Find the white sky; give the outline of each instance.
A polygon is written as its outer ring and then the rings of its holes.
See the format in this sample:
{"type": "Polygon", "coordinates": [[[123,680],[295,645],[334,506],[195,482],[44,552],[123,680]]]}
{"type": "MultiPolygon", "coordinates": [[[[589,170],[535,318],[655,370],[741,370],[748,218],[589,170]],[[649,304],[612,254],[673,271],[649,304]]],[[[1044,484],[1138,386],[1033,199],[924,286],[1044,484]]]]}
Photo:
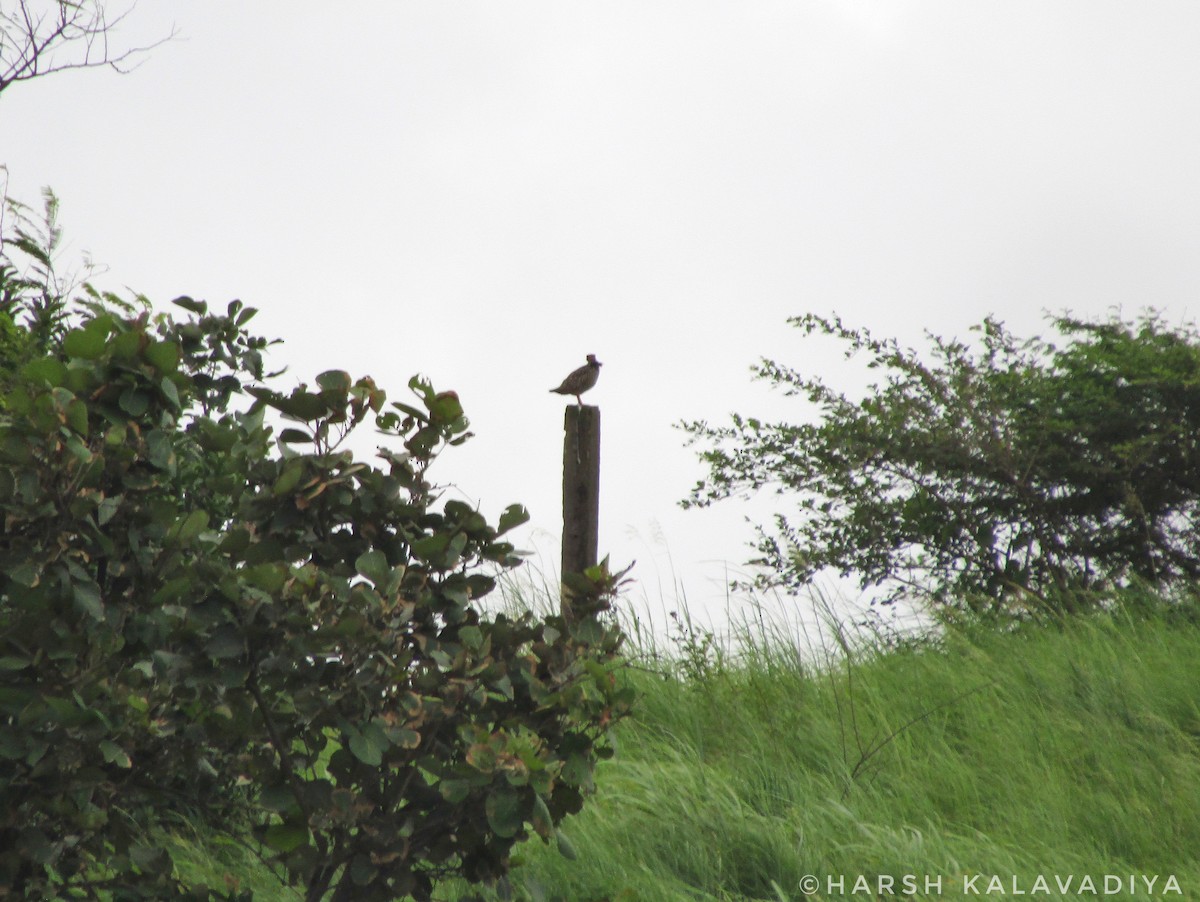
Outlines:
{"type": "Polygon", "coordinates": [[[289,365],[288,385],[334,367],[373,377],[398,400],[416,371],[460,394],[478,436],[434,471],[493,518],[511,501],[528,505],[534,521],[516,540],[556,568],[563,399],[547,392],[592,352],[606,365],[589,399],[603,410],[601,549],[620,564],[634,559],[650,605],[675,606],[672,566],[694,612],[724,613],[726,571],[747,558],[750,532],[738,507],[682,512],[675,504],[704,473],[672,422],[741,413],[807,415],[749,379],[749,366],[763,354],[840,379],[840,355],[807,347],[784,318],[815,310],[915,343],[925,328],[950,336],[994,312],[1023,334],[1040,329],[1043,309],[1093,315],[1154,305],[1178,320],[1192,315],[1200,283],[1200,3],[1087,0],[776,0],[589,2],[279,2],[143,0],[119,35],[133,42],[181,29],[133,74],[65,73],[12,88],[0,98],[0,163],[7,164],[10,195],[34,203],[43,184],[60,194],[71,260],[85,249],[110,268],[109,287],[128,285],[162,305],[183,292],[219,305],[235,297],[261,309],[257,331],[286,340],[272,361],[289,365]]]}

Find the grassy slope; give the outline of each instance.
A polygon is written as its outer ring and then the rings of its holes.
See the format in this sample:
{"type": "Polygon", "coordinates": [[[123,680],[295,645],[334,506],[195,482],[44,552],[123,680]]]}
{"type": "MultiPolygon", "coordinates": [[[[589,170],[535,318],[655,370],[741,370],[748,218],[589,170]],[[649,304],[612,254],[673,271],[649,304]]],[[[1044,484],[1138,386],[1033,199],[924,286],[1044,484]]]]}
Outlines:
{"type": "Polygon", "coordinates": [[[1080,898],[1055,891],[1052,878],[1092,874],[1103,899],[1152,898],[1139,882],[1134,893],[1103,894],[1103,875],[1153,874],[1177,877],[1184,898],[1200,899],[1200,626],[1155,619],[1140,621],[1098,616],[1057,628],[952,635],[940,649],[911,649],[867,656],[822,675],[808,672],[787,652],[760,644],[738,665],[708,666],[684,680],[630,670],[643,695],[638,714],[619,730],[620,755],[601,769],[598,792],[584,812],[564,825],[579,857],[571,863],[533,839],[513,879],[517,898],[580,900],[690,900],[799,899],[802,875],[845,875],[846,894],[820,892],[811,899],[874,899],[876,894],[850,894],[856,875],[942,876],[940,898],[962,898],[963,875],[984,874],[974,887],[983,896],[991,875],[1000,875],[1007,896],[1045,875],[1053,892],[1029,898],[1080,898]]]}
{"type": "Polygon", "coordinates": [[[639,715],[621,731],[621,756],[599,775],[600,791],[588,810],[566,826],[580,857],[572,863],[532,847],[524,871],[554,899],[799,899],[802,875],[847,875],[847,891],[858,874],[943,875],[940,898],[961,898],[964,874],[1000,875],[1011,895],[1014,874],[1028,891],[1037,876],[1175,874],[1187,899],[1200,897],[1200,628],[1162,621],[1120,622],[1102,616],[1075,623],[1064,631],[1045,628],[1010,634],[955,635],[941,650],[911,650],[873,656],[826,676],[811,675],[779,649],[757,648],[743,667],[711,668],[689,683],[633,674],[644,694],[639,715]]]}

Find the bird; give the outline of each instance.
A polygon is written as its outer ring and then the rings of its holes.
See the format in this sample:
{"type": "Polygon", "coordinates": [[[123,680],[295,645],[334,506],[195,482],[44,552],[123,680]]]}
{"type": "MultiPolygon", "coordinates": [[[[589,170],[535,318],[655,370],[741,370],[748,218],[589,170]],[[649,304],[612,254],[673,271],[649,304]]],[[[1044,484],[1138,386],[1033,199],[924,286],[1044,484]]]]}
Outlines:
{"type": "Polygon", "coordinates": [[[549,391],[563,395],[574,395],[581,408],[583,406],[580,395],[591,388],[596,384],[602,363],[598,361],[594,354],[587,354],[585,365],[575,370],[565,378],[560,386],[549,391]]]}

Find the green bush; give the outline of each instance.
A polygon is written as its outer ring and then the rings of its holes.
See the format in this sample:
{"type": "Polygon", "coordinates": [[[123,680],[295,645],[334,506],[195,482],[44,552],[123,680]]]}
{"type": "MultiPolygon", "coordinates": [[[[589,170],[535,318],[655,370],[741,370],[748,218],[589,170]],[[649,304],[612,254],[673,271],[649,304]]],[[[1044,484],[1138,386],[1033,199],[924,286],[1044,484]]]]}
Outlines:
{"type": "Polygon", "coordinates": [[[250,898],[236,889],[184,885],[165,845],[152,839],[168,813],[180,810],[259,849],[310,900],[426,899],[443,876],[493,883],[507,872],[513,846],[531,834],[564,844],[557,825],[584,804],[597,758],[608,756],[607,730],[629,701],[613,677],[621,635],[604,614],[619,579],[598,567],[576,582],[578,617],[481,616],[477,603],[518,560],[503,534],[528,516],[515,504],[493,525],[462,501],[440,502],[426,470],[440,451],[469,437],[459,398],[413,378],[414,404],[390,403],[372,380],[333,370],[286,394],[270,389],[263,375],[265,341],[245,330],[254,310],[233,301],[222,315],[187,297],[174,302],[190,315],[180,320],[91,292],[81,305],[47,304],[6,258],[0,264],[4,312],[21,334],[6,343],[0,420],[0,894],[24,898],[250,898]],[[378,466],[356,460],[340,443],[366,421],[394,440],[378,466]]]}
{"type": "Polygon", "coordinates": [[[757,375],[816,406],[818,421],[796,425],[735,416],[730,426],[684,423],[710,472],[684,504],[704,505],[746,491],[772,487],[796,506],[799,515],[779,514],[773,530],[760,529],[758,547],[768,582],[798,588],[826,568],[940,602],[1009,613],[1029,605],[1068,609],[1096,593],[1137,582],[1160,586],[1200,577],[1200,335],[1193,326],[1170,327],[1152,313],[1130,322],[1115,316],[1097,323],[1056,316],[1050,322],[1065,341],[1062,347],[1038,338],[1020,340],[991,318],[978,325],[979,346],[931,336],[932,360],[926,363],[916,351],[811,314],[791,321],[805,333],[836,338],[886,376],[858,400],[831,389],[825,380],[764,360],[757,375]]]}

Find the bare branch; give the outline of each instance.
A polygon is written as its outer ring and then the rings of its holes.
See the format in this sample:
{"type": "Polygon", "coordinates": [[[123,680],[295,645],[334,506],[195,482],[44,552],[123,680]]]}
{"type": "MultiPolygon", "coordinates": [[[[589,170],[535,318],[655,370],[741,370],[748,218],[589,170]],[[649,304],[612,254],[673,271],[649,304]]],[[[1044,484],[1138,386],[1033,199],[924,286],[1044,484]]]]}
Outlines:
{"type": "Polygon", "coordinates": [[[139,66],[145,54],[175,37],[178,33],[174,25],[168,35],[151,43],[122,49],[115,49],[109,38],[133,10],[133,6],[114,16],[108,14],[104,0],[0,0],[0,93],[13,84],[58,72],[76,69],[107,67],[124,74],[139,66]]]}

